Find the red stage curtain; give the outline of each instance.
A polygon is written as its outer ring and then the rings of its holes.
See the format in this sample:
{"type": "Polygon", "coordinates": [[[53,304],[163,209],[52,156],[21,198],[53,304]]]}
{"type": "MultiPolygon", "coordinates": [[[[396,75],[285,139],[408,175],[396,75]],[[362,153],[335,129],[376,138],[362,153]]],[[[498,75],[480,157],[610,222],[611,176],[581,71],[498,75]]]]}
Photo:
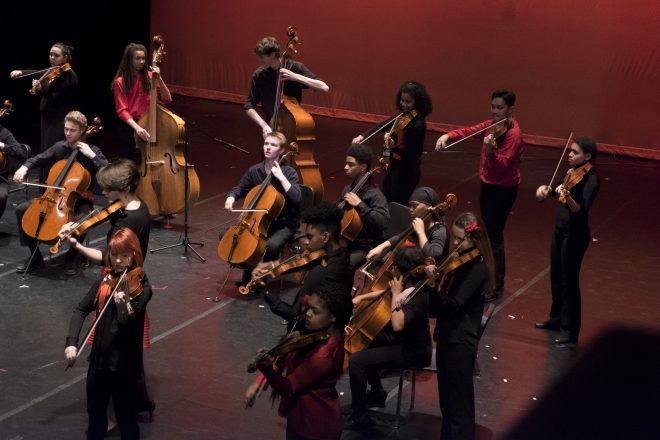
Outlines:
{"type": "Polygon", "coordinates": [[[431,129],[441,130],[474,123],[489,118],[489,94],[496,88],[509,88],[517,93],[516,115],[529,143],[560,146],[571,129],[578,135],[589,135],[598,140],[604,150],[632,156],[660,160],[659,124],[660,94],[660,9],[656,0],[567,0],[545,1],[519,0],[483,0],[453,1],[409,0],[405,2],[386,0],[285,1],[275,4],[261,0],[188,1],[160,0],[152,3],[152,32],[165,36],[168,56],[162,72],[175,92],[202,97],[243,102],[257,61],[251,50],[258,39],[269,34],[284,42],[287,25],[297,26],[301,43],[296,57],[330,85],[330,93],[306,92],[304,102],[313,113],[360,120],[372,121],[394,113],[394,95],[399,85],[409,78],[425,83],[434,101],[431,129]]]}

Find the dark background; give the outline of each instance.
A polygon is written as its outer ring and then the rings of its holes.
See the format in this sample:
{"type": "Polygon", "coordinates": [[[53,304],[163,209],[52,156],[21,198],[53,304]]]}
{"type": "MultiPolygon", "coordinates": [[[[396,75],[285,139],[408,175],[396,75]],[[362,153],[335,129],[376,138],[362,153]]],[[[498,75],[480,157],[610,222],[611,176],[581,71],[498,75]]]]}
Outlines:
{"type": "Polygon", "coordinates": [[[112,155],[113,151],[112,143],[115,125],[119,122],[114,111],[114,104],[110,86],[122,56],[124,47],[131,42],[141,43],[150,48],[150,1],[129,1],[125,0],[86,2],[78,0],[73,0],[65,4],[57,2],[43,3],[41,7],[29,2],[14,3],[6,6],[2,12],[3,32],[3,52],[0,58],[0,100],[12,100],[14,112],[2,120],[2,124],[11,130],[19,141],[34,146],[39,145],[39,107],[40,95],[30,96],[31,77],[10,80],[9,73],[14,70],[49,68],[48,54],[53,43],[62,42],[74,47],[72,66],[79,78],[79,86],[74,108],[84,113],[90,122],[95,116],[101,116],[105,130],[94,139],[94,143],[102,147],[107,154],[112,155]]]}

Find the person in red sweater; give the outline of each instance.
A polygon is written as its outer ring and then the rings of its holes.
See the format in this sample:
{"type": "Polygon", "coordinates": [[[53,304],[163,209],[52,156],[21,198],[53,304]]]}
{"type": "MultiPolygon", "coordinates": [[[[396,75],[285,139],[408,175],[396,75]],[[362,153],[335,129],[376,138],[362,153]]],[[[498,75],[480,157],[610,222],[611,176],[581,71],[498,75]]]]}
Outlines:
{"type": "Polygon", "coordinates": [[[119,133],[118,152],[120,157],[132,159],[135,147],[134,133],[146,142],[150,140],[150,134],[147,130],[139,126],[137,122],[148,110],[150,101],[150,91],[152,86],[157,87],[159,101],[169,104],[172,100],[170,92],[160,74],[160,69],[156,66],[152,66],[150,72],[147,63],[147,50],[142,44],[130,43],[126,47],[120,64],[111,86],[114,96],[116,112],[119,118],[124,124],[119,124],[119,133]],[[157,74],[157,81],[153,85],[152,74],[157,74]]]}
{"type": "Polygon", "coordinates": [[[493,118],[473,126],[451,131],[439,138],[435,147],[436,151],[444,149],[450,139],[462,138],[473,134],[500,120],[507,120],[499,125],[504,125],[506,129],[485,130],[474,137],[483,140],[479,172],[481,181],[480,202],[480,209],[492,246],[495,260],[496,284],[493,294],[485,300],[490,302],[500,296],[504,289],[505,267],[504,230],[506,221],[516,199],[521,178],[520,173],[523,145],[522,133],[519,125],[513,116],[516,96],[513,92],[506,90],[495,90],[491,96],[491,113],[493,118]]]}
{"type": "MultiPolygon", "coordinates": [[[[286,440],[298,440],[302,439],[337,440],[342,436],[342,421],[339,398],[335,386],[343,372],[344,350],[344,328],[350,318],[353,307],[352,299],[343,285],[332,282],[324,282],[310,295],[304,323],[307,332],[325,331],[324,339],[288,353],[284,357],[284,374],[273,366],[273,358],[264,355],[261,349],[257,359],[257,366],[263,374],[275,393],[281,397],[278,414],[287,419],[286,440]]],[[[252,386],[246,395],[246,399],[250,400],[255,390],[252,386]]]]}

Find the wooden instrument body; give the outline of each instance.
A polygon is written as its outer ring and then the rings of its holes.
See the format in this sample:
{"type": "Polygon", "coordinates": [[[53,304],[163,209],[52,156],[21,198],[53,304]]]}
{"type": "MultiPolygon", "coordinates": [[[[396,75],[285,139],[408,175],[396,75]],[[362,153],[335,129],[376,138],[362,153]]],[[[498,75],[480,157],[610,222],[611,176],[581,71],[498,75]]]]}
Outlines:
{"type": "Polygon", "coordinates": [[[152,123],[151,110],[141,117],[137,124],[149,131],[151,138],[150,142],[145,142],[135,134],[135,139],[141,154],[140,170],[141,176],[136,193],[147,205],[151,215],[168,215],[180,212],[184,209],[186,196],[189,203],[193,203],[199,198],[200,186],[199,179],[192,165],[185,162],[184,153],[186,138],[185,129],[185,122],[173,112],[158,104],[154,113],[156,123],[152,123]],[[186,183],[184,166],[188,166],[188,173],[189,187],[188,194],[185,194],[186,183]]]}
{"type": "Polygon", "coordinates": [[[279,117],[276,129],[281,132],[286,136],[288,142],[295,142],[298,146],[298,151],[295,159],[292,159],[292,164],[298,171],[301,177],[302,184],[309,187],[313,190],[315,204],[323,200],[324,188],[319,166],[315,161],[313,150],[313,145],[316,139],[314,135],[315,124],[311,115],[301,107],[297,100],[294,98],[283,95],[281,99],[281,105],[278,113],[279,117]]]}
{"type": "Polygon", "coordinates": [[[52,242],[58,239],[58,234],[63,225],[74,220],[75,216],[75,203],[89,187],[91,183],[91,173],[76,161],[71,162],[68,170],[61,176],[69,161],[64,159],[55,163],[50,169],[47,181],[49,185],[65,188],[61,190],[49,187],[40,198],[34,199],[24,214],[22,221],[23,231],[29,236],[43,242],[52,242]]]}
{"type": "Polygon", "coordinates": [[[364,305],[361,302],[355,309],[353,315],[355,319],[350,321],[346,328],[344,343],[344,347],[347,355],[364,350],[378,334],[388,323],[391,319],[391,311],[392,307],[391,292],[388,288],[377,298],[372,301],[366,301],[364,305]]]}
{"type": "Polygon", "coordinates": [[[218,254],[220,258],[230,264],[246,269],[250,269],[256,266],[262,259],[266,249],[267,231],[271,224],[280,214],[284,206],[285,200],[284,196],[271,185],[260,186],[253,187],[244,199],[243,209],[262,210],[267,212],[245,212],[241,214],[237,223],[227,230],[218,244],[218,254]]]}
{"type": "Polygon", "coordinates": [[[345,210],[341,222],[340,244],[345,247],[355,240],[363,228],[364,225],[357,211],[354,207],[350,207],[349,209],[345,210]]]}

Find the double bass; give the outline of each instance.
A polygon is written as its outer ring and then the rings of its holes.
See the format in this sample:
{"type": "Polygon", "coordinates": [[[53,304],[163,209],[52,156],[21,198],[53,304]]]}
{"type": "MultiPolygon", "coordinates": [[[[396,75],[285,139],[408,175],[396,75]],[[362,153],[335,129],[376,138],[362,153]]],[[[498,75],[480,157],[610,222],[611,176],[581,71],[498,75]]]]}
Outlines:
{"type": "MultiPolygon", "coordinates": [[[[229,228],[220,240],[217,251],[220,258],[230,264],[245,269],[253,269],[261,260],[266,251],[267,232],[270,225],[279,215],[284,207],[285,197],[270,184],[273,175],[271,171],[261,184],[251,189],[245,198],[242,211],[237,223],[229,228]]],[[[296,151],[291,149],[280,158],[280,164],[296,151]]]]}
{"type": "MultiPolygon", "coordinates": [[[[50,169],[47,180],[47,189],[40,198],[34,199],[26,211],[22,219],[22,228],[27,235],[43,242],[53,242],[58,240],[58,234],[63,225],[74,220],[76,203],[88,189],[92,181],[92,177],[89,171],[75,160],[80,151],[76,148],[67,159],[63,159],[55,163],[50,169]]],[[[95,118],[94,123],[87,128],[85,136],[88,136],[102,129],[100,118],[95,118]]]]}
{"type": "MultiPolygon", "coordinates": [[[[323,199],[324,188],[319,166],[315,161],[313,153],[313,144],[316,139],[314,135],[315,124],[311,115],[301,107],[299,102],[294,98],[283,94],[284,80],[280,73],[278,77],[275,101],[275,106],[270,124],[272,130],[282,132],[289,142],[297,143],[298,152],[292,164],[298,171],[301,177],[302,184],[312,189],[315,204],[323,199]]],[[[288,68],[289,60],[296,51],[295,47],[299,42],[298,32],[294,26],[289,26],[287,30],[288,41],[286,49],[282,55],[281,62],[281,68],[288,68]]]]}
{"type": "MultiPolygon", "coordinates": [[[[135,139],[141,155],[140,167],[141,177],[136,193],[147,205],[151,215],[170,215],[180,212],[184,209],[186,202],[193,203],[198,199],[200,190],[200,182],[193,166],[185,161],[184,150],[187,142],[185,122],[175,114],[158,103],[157,88],[157,74],[153,73],[151,80],[149,110],[138,120],[138,125],[147,130],[150,136],[149,142],[145,142],[136,134],[135,139]],[[186,168],[188,177],[186,181],[186,168]]],[[[163,37],[156,35],[153,39],[155,49],[153,54],[152,66],[157,66],[161,63],[165,53],[163,37]]]]}

